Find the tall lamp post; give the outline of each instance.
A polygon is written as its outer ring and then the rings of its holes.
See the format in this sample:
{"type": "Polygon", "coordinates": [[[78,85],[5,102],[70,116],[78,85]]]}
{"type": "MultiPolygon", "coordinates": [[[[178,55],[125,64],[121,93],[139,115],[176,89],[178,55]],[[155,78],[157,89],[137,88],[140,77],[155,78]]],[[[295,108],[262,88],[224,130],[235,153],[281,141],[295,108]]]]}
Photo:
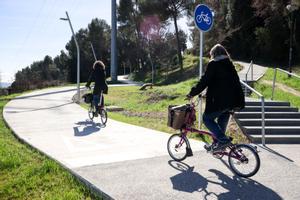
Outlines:
{"type": "MultiPolygon", "coordinates": [[[[295,12],[299,9],[299,5],[293,1],[291,1],[291,4],[287,5],[286,8],[288,11],[290,15],[290,39],[289,56],[289,61],[288,65],[289,69],[289,72],[292,73],[292,59],[293,43],[294,32],[295,26],[295,19],[296,21],[295,14],[296,14],[295,12]]],[[[289,77],[291,76],[290,74],[289,77]]]]}
{"type": "Polygon", "coordinates": [[[111,40],[111,71],[110,73],[111,79],[113,82],[117,81],[117,28],[116,11],[116,0],[112,0],[111,3],[111,40]]]}
{"type": "Polygon", "coordinates": [[[78,43],[76,38],[74,32],[71,21],[69,17],[67,10],[66,13],[67,18],[60,18],[60,20],[63,20],[68,21],[71,29],[72,33],[75,43],[77,50],[77,103],[81,102],[80,101],[80,52],[78,43]]]}

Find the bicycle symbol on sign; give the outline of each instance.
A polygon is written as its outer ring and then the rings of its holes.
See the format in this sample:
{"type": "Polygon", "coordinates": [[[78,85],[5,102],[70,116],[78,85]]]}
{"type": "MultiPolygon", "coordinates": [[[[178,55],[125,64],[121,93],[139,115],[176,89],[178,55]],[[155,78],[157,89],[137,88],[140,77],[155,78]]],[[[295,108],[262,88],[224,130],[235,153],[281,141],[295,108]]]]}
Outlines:
{"type": "Polygon", "coordinates": [[[208,17],[208,13],[206,14],[205,15],[202,11],[201,14],[197,16],[196,17],[197,22],[200,23],[202,22],[202,20],[208,25],[212,24],[211,23],[211,19],[212,18],[208,17]]]}

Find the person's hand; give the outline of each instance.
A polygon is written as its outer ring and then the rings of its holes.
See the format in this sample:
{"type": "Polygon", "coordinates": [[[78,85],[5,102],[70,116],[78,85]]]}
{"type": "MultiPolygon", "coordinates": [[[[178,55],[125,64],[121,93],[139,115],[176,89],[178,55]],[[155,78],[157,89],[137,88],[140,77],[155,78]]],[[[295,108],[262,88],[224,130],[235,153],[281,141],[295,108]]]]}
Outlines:
{"type": "Polygon", "coordinates": [[[191,100],[193,97],[191,95],[187,94],[185,100],[191,100]]]}

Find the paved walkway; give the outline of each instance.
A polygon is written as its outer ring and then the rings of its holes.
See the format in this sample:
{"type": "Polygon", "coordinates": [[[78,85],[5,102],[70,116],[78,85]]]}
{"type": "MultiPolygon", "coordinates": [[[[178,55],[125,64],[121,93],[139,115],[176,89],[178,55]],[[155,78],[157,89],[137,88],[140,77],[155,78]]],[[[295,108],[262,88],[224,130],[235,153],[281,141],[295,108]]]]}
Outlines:
{"type": "MultiPolygon", "coordinates": [[[[79,167],[99,164],[154,157],[158,156],[167,155],[166,147],[166,143],[170,135],[160,132],[136,126],[130,125],[109,119],[106,127],[101,127],[99,123],[88,120],[87,111],[78,105],[73,103],[71,99],[76,90],[68,86],[63,88],[47,89],[30,93],[19,97],[9,102],[4,109],[4,118],[12,129],[17,135],[28,143],[38,148],[48,155],[54,158],[66,166],[73,169],[79,167]]],[[[199,150],[202,146],[200,142],[193,141],[193,147],[199,150]]]]}
{"type": "Polygon", "coordinates": [[[119,76],[118,77],[118,81],[125,83],[127,86],[131,85],[135,85],[140,86],[144,84],[142,82],[138,82],[134,81],[128,79],[129,75],[121,75],[119,76]]]}
{"type": "MultiPolygon", "coordinates": [[[[251,68],[250,71],[249,68],[250,64],[245,62],[240,61],[236,61],[233,63],[237,63],[243,66],[244,68],[238,73],[241,80],[244,81],[246,80],[246,74],[247,76],[247,79],[248,81],[252,79],[252,72],[251,68]],[[248,76],[247,73],[248,72],[248,76]],[[248,71],[249,70],[249,73],[248,71]]],[[[263,76],[267,69],[268,68],[255,64],[253,64],[253,81],[257,81],[259,79],[263,76]]]]}
{"type": "Polygon", "coordinates": [[[243,179],[236,176],[230,171],[226,160],[222,161],[214,158],[202,150],[203,143],[192,140],[192,147],[196,156],[187,159],[182,163],[172,161],[167,154],[166,145],[169,135],[165,133],[126,124],[109,119],[106,127],[102,127],[98,124],[88,120],[87,111],[73,103],[71,99],[76,90],[71,87],[64,87],[36,91],[19,97],[9,102],[5,107],[3,112],[5,120],[18,137],[59,162],[66,167],[73,173],[104,194],[106,198],[123,199],[164,199],[198,199],[241,199],[245,200],[252,199],[286,199],[296,200],[300,199],[300,166],[296,164],[299,160],[292,158],[299,155],[292,152],[300,152],[300,146],[288,147],[289,154],[282,148],[260,149],[261,165],[260,171],[250,179],[243,179]]]}

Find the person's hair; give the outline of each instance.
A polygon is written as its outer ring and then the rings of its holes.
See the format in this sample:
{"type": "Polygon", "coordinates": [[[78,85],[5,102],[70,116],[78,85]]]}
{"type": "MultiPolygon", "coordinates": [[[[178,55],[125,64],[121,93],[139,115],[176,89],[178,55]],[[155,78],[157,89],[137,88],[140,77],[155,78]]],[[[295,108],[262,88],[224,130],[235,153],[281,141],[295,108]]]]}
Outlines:
{"type": "Polygon", "coordinates": [[[225,47],[220,44],[217,44],[215,45],[211,48],[210,53],[211,59],[214,59],[219,56],[228,56],[226,57],[230,58],[230,56],[226,49],[225,48],[225,47]]]}
{"type": "Polygon", "coordinates": [[[95,61],[93,65],[93,69],[95,69],[96,66],[102,68],[104,70],[105,70],[105,66],[103,62],[99,60],[95,61]]]}

